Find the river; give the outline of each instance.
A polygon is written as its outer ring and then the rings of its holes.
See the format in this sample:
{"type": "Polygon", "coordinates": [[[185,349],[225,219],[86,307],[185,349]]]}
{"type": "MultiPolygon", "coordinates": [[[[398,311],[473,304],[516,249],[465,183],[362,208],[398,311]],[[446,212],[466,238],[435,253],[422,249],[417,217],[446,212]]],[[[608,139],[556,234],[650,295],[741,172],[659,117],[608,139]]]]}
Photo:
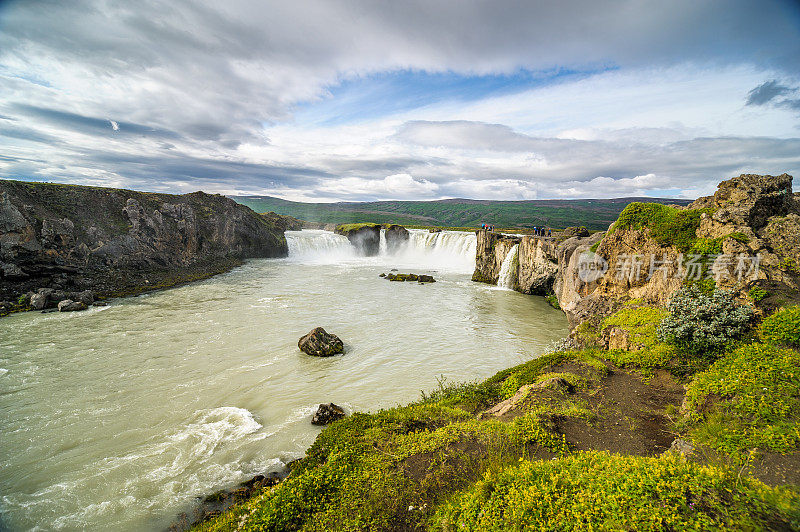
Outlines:
{"type": "Polygon", "coordinates": [[[434,389],[442,376],[451,381],[483,379],[504,368],[536,357],[568,332],[566,318],[540,298],[469,281],[475,261],[475,236],[470,233],[413,231],[408,245],[391,256],[382,245],[380,257],[357,257],[344,237],[321,231],[288,232],[289,258],[253,260],[225,274],[173,289],[111,301],[111,305],[74,313],[20,313],[0,319],[0,530],[164,530],[181,511],[190,511],[199,498],[300,458],[321,429],[309,423],[318,403],[333,401],[349,410],[370,411],[419,399],[420,391],[434,389]],[[297,339],[318,325],[344,339],[346,354],[328,358],[309,357],[298,350],[297,339]],[[436,284],[392,283],[378,276],[391,270],[433,274],[436,284]]]}

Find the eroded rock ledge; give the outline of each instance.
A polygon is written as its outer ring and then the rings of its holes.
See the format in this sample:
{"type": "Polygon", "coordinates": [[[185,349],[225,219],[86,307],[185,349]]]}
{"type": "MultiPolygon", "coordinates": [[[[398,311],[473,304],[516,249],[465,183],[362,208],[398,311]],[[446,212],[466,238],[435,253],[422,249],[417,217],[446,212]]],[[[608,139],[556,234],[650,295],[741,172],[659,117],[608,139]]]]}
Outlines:
{"type": "Polygon", "coordinates": [[[209,276],[229,269],[247,258],[287,256],[288,250],[283,232],[289,222],[277,215],[262,216],[224,196],[198,192],[182,195],[147,193],[119,189],[0,180],[0,299],[16,303],[22,295],[44,288],[75,292],[90,290],[101,296],[123,295],[172,285],[209,276]]]}
{"type": "Polygon", "coordinates": [[[792,189],[792,176],[785,174],[778,176],[744,174],[721,183],[713,196],[701,198],[687,207],[658,206],[674,216],[678,211],[686,222],[684,239],[667,231],[657,232],[659,222],[645,215],[646,205],[637,219],[635,212],[623,221],[623,214],[607,231],[590,234],[574,230],[567,239],[501,234],[482,230],[477,232],[477,251],[474,281],[496,284],[503,261],[514,244],[519,246],[517,276],[513,288],[524,293],[539,295],[554,294],[573,327],[585,320],[605,316],[627,300],[639,299],[648,304],[664,305],[684,281],[679,271],[682,255],[701,254],[708,260],[707,269],[717,272],[716,286],[739,291],[743,298],[753,286],[767,287],[770,293],[791,299],[800,287],[800,204],[792,189]],[[729,258],[741,256],[759,257],[758,272],[741,280],[735,271],[736,261],[729,258]],[[605,270],[596,275],[580,275],[582,265],[594,253],[602,257],[605,270]],[[625,263],[633,254],[645,258],[642,275],[629,275],[625,263]],[[656,275],[649,275],[651,255],[661,261],[656,275]]]}

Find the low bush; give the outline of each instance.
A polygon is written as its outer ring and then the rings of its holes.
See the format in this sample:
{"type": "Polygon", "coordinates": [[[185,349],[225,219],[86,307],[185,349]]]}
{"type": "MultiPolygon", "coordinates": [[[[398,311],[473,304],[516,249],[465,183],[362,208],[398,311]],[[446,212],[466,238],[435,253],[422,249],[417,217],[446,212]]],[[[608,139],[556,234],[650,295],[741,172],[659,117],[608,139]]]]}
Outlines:
{"type": "Polygon", "coordinates": [[[772,315],[764,319],[759,330],[761,337],[766,341],[779,344],[800,347],[800,307],[795,306],[780,309],[772,315]]]}
{"type": "Polygon", "coordinates": [[[737,305],[733,292],[715,289],[711,294],[704,293],[699,287],[689,286],[677,291],[668,305],[669,315],[662,321],[657,330],[658,337],[661,341],[673,345],[685,354],[696,356],[712,356],[718,354],[726,345],[739,338],[748,330],[754,313],[750,305],[737,305]]]}
{"type": "Polygon", "coordinates": [[[602,452],[586,452],[553,461],[523,462],[500,471],[491,471],[472,487],[440,507],[432,520],[432,528],[445,531],[468,530],[502,531],[511,530],[753,530],[780,528],[787,529],[800,525],[800,497],[790,490],[772,489],[754,479],[740,479],[724,470],[700,466],[675,456],[652,458],[612,455],[602,452]]]}

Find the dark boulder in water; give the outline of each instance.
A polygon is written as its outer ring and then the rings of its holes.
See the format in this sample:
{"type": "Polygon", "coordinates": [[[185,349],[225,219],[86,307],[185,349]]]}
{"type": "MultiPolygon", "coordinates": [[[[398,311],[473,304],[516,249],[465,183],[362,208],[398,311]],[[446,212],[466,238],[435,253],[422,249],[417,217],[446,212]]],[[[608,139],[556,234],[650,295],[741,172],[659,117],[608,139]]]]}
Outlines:
{"type": "Polygon", "coordinates": [[[342,353],[344,352],[344,348],[342,340],[335,335],[327,333],[322,327],[317,327],[298,340],[298,347],[307,354],[314,356],[319,356],[324,357],[342,353]]]}
{"type": "Polygon", "coordinates": [[[81,301],[74,301],[70,299],[66,299],[59,302],[57,307],[60,312],[68,312],[86,310],[87,308],[87,304],[81,301]]]}
{"type": "Polygon", "coordinates": [[[329,403],[325,404],[320,404],[312,419],[311,423],[315,425],[325,425],[342,418],[346,415],[343,408],[333,403],[329,403]]]}
{"type": "Polygon", "coordinates": [[[405,274],[395,274],[391,273],[385,276],[385,278],[390,281],[403,282],[409,281],[414,282],[414,281],[418,282],[422,284],[427,283],[431,283],[435,282],[434,276],[423,274],[415,274],[411,273],[405,274]]]}

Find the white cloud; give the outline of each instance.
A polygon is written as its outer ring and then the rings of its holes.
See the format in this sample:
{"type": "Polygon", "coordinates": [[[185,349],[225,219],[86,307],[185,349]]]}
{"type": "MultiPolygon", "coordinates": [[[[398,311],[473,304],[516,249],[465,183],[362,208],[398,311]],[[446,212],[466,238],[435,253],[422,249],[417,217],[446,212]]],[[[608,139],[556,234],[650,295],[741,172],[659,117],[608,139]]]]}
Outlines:
{"type": "MultiPolygon", "coordinates": [[[[429,198],[451,196],[524,198],[644,193],[654,190],[675,190],[684,195],[742,170],[761,172],[800,172],[797,111],[786,106],[744,105],[749,93],[769,79],[797,86],[800,44],[795,11],[777,0],[758,3],[630,2],[618,11],[588,0],[553,3],[415,2],[390,3],[308,0],[297,2],[94,3],[88,0],[38,9],[35,3],[16,2],[0,7],[4,25],[0,38],[0,111],[4,153],[0,174],[157,189],[262,192],[303,199],[429,198]],[[520,70],[593,71],[484,97],[442,98],[378,117],[351,101],[345,89],[332,90],[341,81],[360,80],[375,93],[379,113],[392,102],[381,102],[381,77],[400,70],[435,72],[445,76],[500,72],[512,76],[520,70]],[[337,98],[331,118],[353,116],[345,125],[294,118],[298,103],[313,117],[315,105],[337,98]],[[20,108],[40,110],[36,118],[20,108]]],[[[426,87],[403,87],[411,98],[426,87]]]]}

